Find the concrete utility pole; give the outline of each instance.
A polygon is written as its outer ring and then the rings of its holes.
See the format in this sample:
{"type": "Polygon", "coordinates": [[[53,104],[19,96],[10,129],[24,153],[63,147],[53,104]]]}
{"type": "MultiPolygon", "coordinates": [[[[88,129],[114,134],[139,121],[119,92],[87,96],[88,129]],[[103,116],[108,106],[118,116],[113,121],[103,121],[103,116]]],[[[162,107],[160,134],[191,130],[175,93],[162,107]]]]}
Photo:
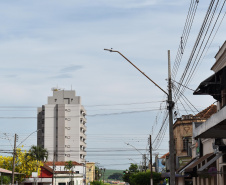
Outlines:
{"type": "Polygon", "coordinates": [[[170,54],[170,50],[168,50],[168,85],[169,90],[168,101],[169,119],[169,127],[170,145],[170,184],[173,185],[175,184],[175,168],[174,145],[173,125],[173,112],[174,102],[172,100],[172,90],[171,75],[171,71],[170,54]]]}
{"type": "Polygon", "coordinates": [[[15,168],[15,164],[16,150],[16,146],[17,134],[15,134],[14,139],[14,144],[13,157],[13,163],[12,176],[12,184],[14,184],[14,176],[15,168]]]}
{"type": "Polygon", "coordinates": [[[54,150],[53,163],[53,172],[52,181],[52,185],[54,185],[54,181],[55,173],[55,158],[56,152],[54,150]]]}
{"type": "Polygon", "coordinates": [[[173,127],[173,111],[174,103],[172,100],[172,92],[171,85],[172,87],[171,80],[171,75],[170,58],[170,52],[168,49],[168,84],[169,86],[168,93],[165,91],[150,78],[142,71],[127,58],[121,53],[119,51],[111,49],[104,49],[104,50],[112,52],[116,52],[122,56],[125,59],[132,65],[149,80],[155,85],[163,92],[167,95],[168,99],[169,120],[169,125],[170,143],[170,185],[175,185],[175,171],[174,154],[174,144],[173,127]]]}
{"type": "Polygon", "coordinates": [[[151,134],[149,138],[150,146],[149,144],[150,148],[149,147],[150,155],[150,173],[151,171],[150,176],[150,185],[153,185],[153,177],[152,164],[152,145],[151,134]]]}

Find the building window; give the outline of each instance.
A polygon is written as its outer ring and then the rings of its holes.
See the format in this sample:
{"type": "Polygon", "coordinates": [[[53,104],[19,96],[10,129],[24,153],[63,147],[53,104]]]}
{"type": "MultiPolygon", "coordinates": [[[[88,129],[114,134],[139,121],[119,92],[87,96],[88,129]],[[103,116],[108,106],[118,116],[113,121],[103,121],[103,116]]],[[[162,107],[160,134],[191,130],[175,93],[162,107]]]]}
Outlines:
{"type": "Polygon", "coordinates": [[[191,143],[192,145],[191,137],[183,137],[183,150],[181,150],[187,152],[187,155],[190,156],[191,154],[191,143]]]}
{"type": "Polygon", "coordinates": [[[187,151],[188,147],[188,138],[184,137],[183,138],[183,151],[187,151]]]}
{"type": "Polygon", "coordinates": [[[65,185],[67,184],[63,182],[59,182],[58,185],[65,185]]]}

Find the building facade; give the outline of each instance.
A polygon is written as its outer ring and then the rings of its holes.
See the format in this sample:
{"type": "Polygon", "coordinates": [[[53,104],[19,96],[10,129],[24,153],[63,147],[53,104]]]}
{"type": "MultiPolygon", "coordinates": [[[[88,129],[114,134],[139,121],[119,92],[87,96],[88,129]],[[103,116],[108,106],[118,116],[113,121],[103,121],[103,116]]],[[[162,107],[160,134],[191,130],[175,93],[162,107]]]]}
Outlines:
{"type": "Polygon", "coordinates": [[[89,182],[93,182],[95,179],[95,163],[93,162],[86,162],[86,183],[87,185],[91,183],[89,182]]]}
{"type": "Polygon", "coordinates": [[[206,80],[202,81],[194,93],[196,95],[211,95],[217,102],[217,112],[214,114],[202,124],[193,123],[193,130],[192,153],[193,159],[187,164],[181,172],[187,174],[193,178],[193,185],[210,185],[214,184],[218,185],[222,185],[226,184],[226,106],[226,52],[226,41],[224,43],[217,53],[215,57],[216,61],[211,69],[215,72],[212,76],[208,77],[206,80]]]}
{"type": "Polygon", "coordinates": [[[81,104],[81,97],[76,95],[74,90],[59,90],[61,89],[53,89],[53,96],[48,97],[48,104],[44,105],[38,109],[37,118],[38,118],[37,127],[38,131],[37,138],[37,145],[41,146],[47,149],[49,154],[48,159],[50,161],[76,161],[79,163],[85,163],[86,149],[86,112],[84,108],[81,104]]]}
{"type": "Polygon", "coordinates": [[[35,177],[26,178],[20,185],[85,185],[84,180],[85,170],[83,165],[76,162],[72,162],[72,167],[70,170],[65,168],[66,162],[46,162],[41,168],[40,174],[35,177]]]}
{"type": "Polygon", "coordinates": [[[192,144],[193,128],[193,123],[200,124],[204,122],[214,114],[215,114],[217,110],[217,106],[212,104],[208,107],[197,114],[195,115],[184,115],[180,118],[177,118],[176,122],[175,122],[173,127],[174,129],[175,148],[176,162],[176,169],[178,174],[176,177],[176,184],[178,185],[182,185],[191,184],[193,180],[191,176],[181,175],[181,170],[188,162],[192,160],[192,144]]]}

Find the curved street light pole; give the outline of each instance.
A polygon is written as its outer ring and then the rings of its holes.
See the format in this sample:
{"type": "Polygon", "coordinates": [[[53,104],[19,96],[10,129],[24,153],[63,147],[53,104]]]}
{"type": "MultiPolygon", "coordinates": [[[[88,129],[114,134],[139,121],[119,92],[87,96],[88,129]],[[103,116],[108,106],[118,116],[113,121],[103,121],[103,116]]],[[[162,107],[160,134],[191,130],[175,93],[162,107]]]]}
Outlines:
{"type": "Polygon", "coordinates": [[[41,129],[39,129],[35,131],[30,134],[22,141],[21,142],[21,143],[16,146],[16,141],[18,136],[16,133],[14,137],[14,141],[13,156],[13,161],[12,176],[12,184],[14,184],[14,180],[15,168],[15,164],[16,150],[22,143],[26,140],[34,133],[39,131],[41,129]]]}
{"type": "Polygon", "coordinates": [[[132,65],[150,81],[156,86],[163,92],[167,95],[168,99],[169,120],[169,124],[170,148],[170,183],[171,185],[175,185],[175,174],[174,151],[174,144],[173,127],[173,111],[174,103],[172,100],[172,91],[171,86],[172,88],[171,79],[171,73],[170,56],[170,50],[168,50],[168,85],[169,91],[168,93],[164,90],[158,85],[142,71],[120,52],[111,48],[112,49],[103,49],[110,52],[115,52],[119,54],[125,59],[132,65]]]}
{"type": "MultiPolygon", "coordinates": [[[[146,173],[146,158],[147,160],[146,154],[141,153],[139,150],[132,145],[128,143],[124,143],[132,147],[142,155],[142,157],[145,161],[144,164],[145,162],[145,171],[146,173]]],[[[142,172],[143,170],[143,165],[142,166],[142,172]]],[[[141,163],[143,164],[143,162],[141,163]]]]}

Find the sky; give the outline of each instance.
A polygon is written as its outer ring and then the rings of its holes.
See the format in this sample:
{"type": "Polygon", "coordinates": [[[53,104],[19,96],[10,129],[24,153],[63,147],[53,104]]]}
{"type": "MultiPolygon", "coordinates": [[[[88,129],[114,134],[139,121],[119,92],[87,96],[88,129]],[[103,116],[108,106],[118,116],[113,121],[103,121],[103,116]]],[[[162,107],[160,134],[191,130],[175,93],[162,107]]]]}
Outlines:
{"type": "MultiPolygon", "coordinates": [[[[81,96],[82,103],[87,111],[87,161],[95,162],[101,167],[112,169],[127,169],[131,163],[141,164],[142,154],[148,153],[148,138],[151,133],[153,142],[158,133],[165,115],[167,98],[164,93],[149,81],[123,58],[117,53],[104,52],[104,48],[112,48],[119,51],[136,65],[162,88],[167,92],[168,64],[167,50],[171,50],[171,61],[173,67],[189,7],[191,1],[185,0],[122,0],[86,0],[82,1],[74,0],[61,1],[57,0],[43,1],[14,0],[0,2],[0,58],[1,62],[0,75],[1,90],[0,95],[0,144],[3,155],[10,155],[5,151],[12,150],[13,136],[15,132],[19,137],[17,142],[19,146],[24,145],[24,149],[29,149],[30,145],[36,144],[36,137],[37,123],[36,116],[38,107],[47,103],[47,97],[52,95],[51,88],[56,87],[68,90],[75,90],[77,96],[81,96]]],[[[188,88],[196,89],[201,82],[213,73],[210,69],[215,61],[214,57],[225,40],[225,18],[222,23],[207,50],[188,88]]],[[[209,5],[209,1],[200,0],[198,6],[179,70],[175,80],[179,81],[188,60],[209,5]]],[[[192,91],[186,90],[184,94],[200,112],[215,101],[211,96],[194,96],[192,91]]],[[[168,152],[168,128],[164,127],[165,131],[162,136],[162,142],[156,141],[160,145],[152,151],[160,156],[168,152]]],[[[195,114],[188,107],[184,107],[178,102],[178,117],[185,114],[195,114]]]]}

